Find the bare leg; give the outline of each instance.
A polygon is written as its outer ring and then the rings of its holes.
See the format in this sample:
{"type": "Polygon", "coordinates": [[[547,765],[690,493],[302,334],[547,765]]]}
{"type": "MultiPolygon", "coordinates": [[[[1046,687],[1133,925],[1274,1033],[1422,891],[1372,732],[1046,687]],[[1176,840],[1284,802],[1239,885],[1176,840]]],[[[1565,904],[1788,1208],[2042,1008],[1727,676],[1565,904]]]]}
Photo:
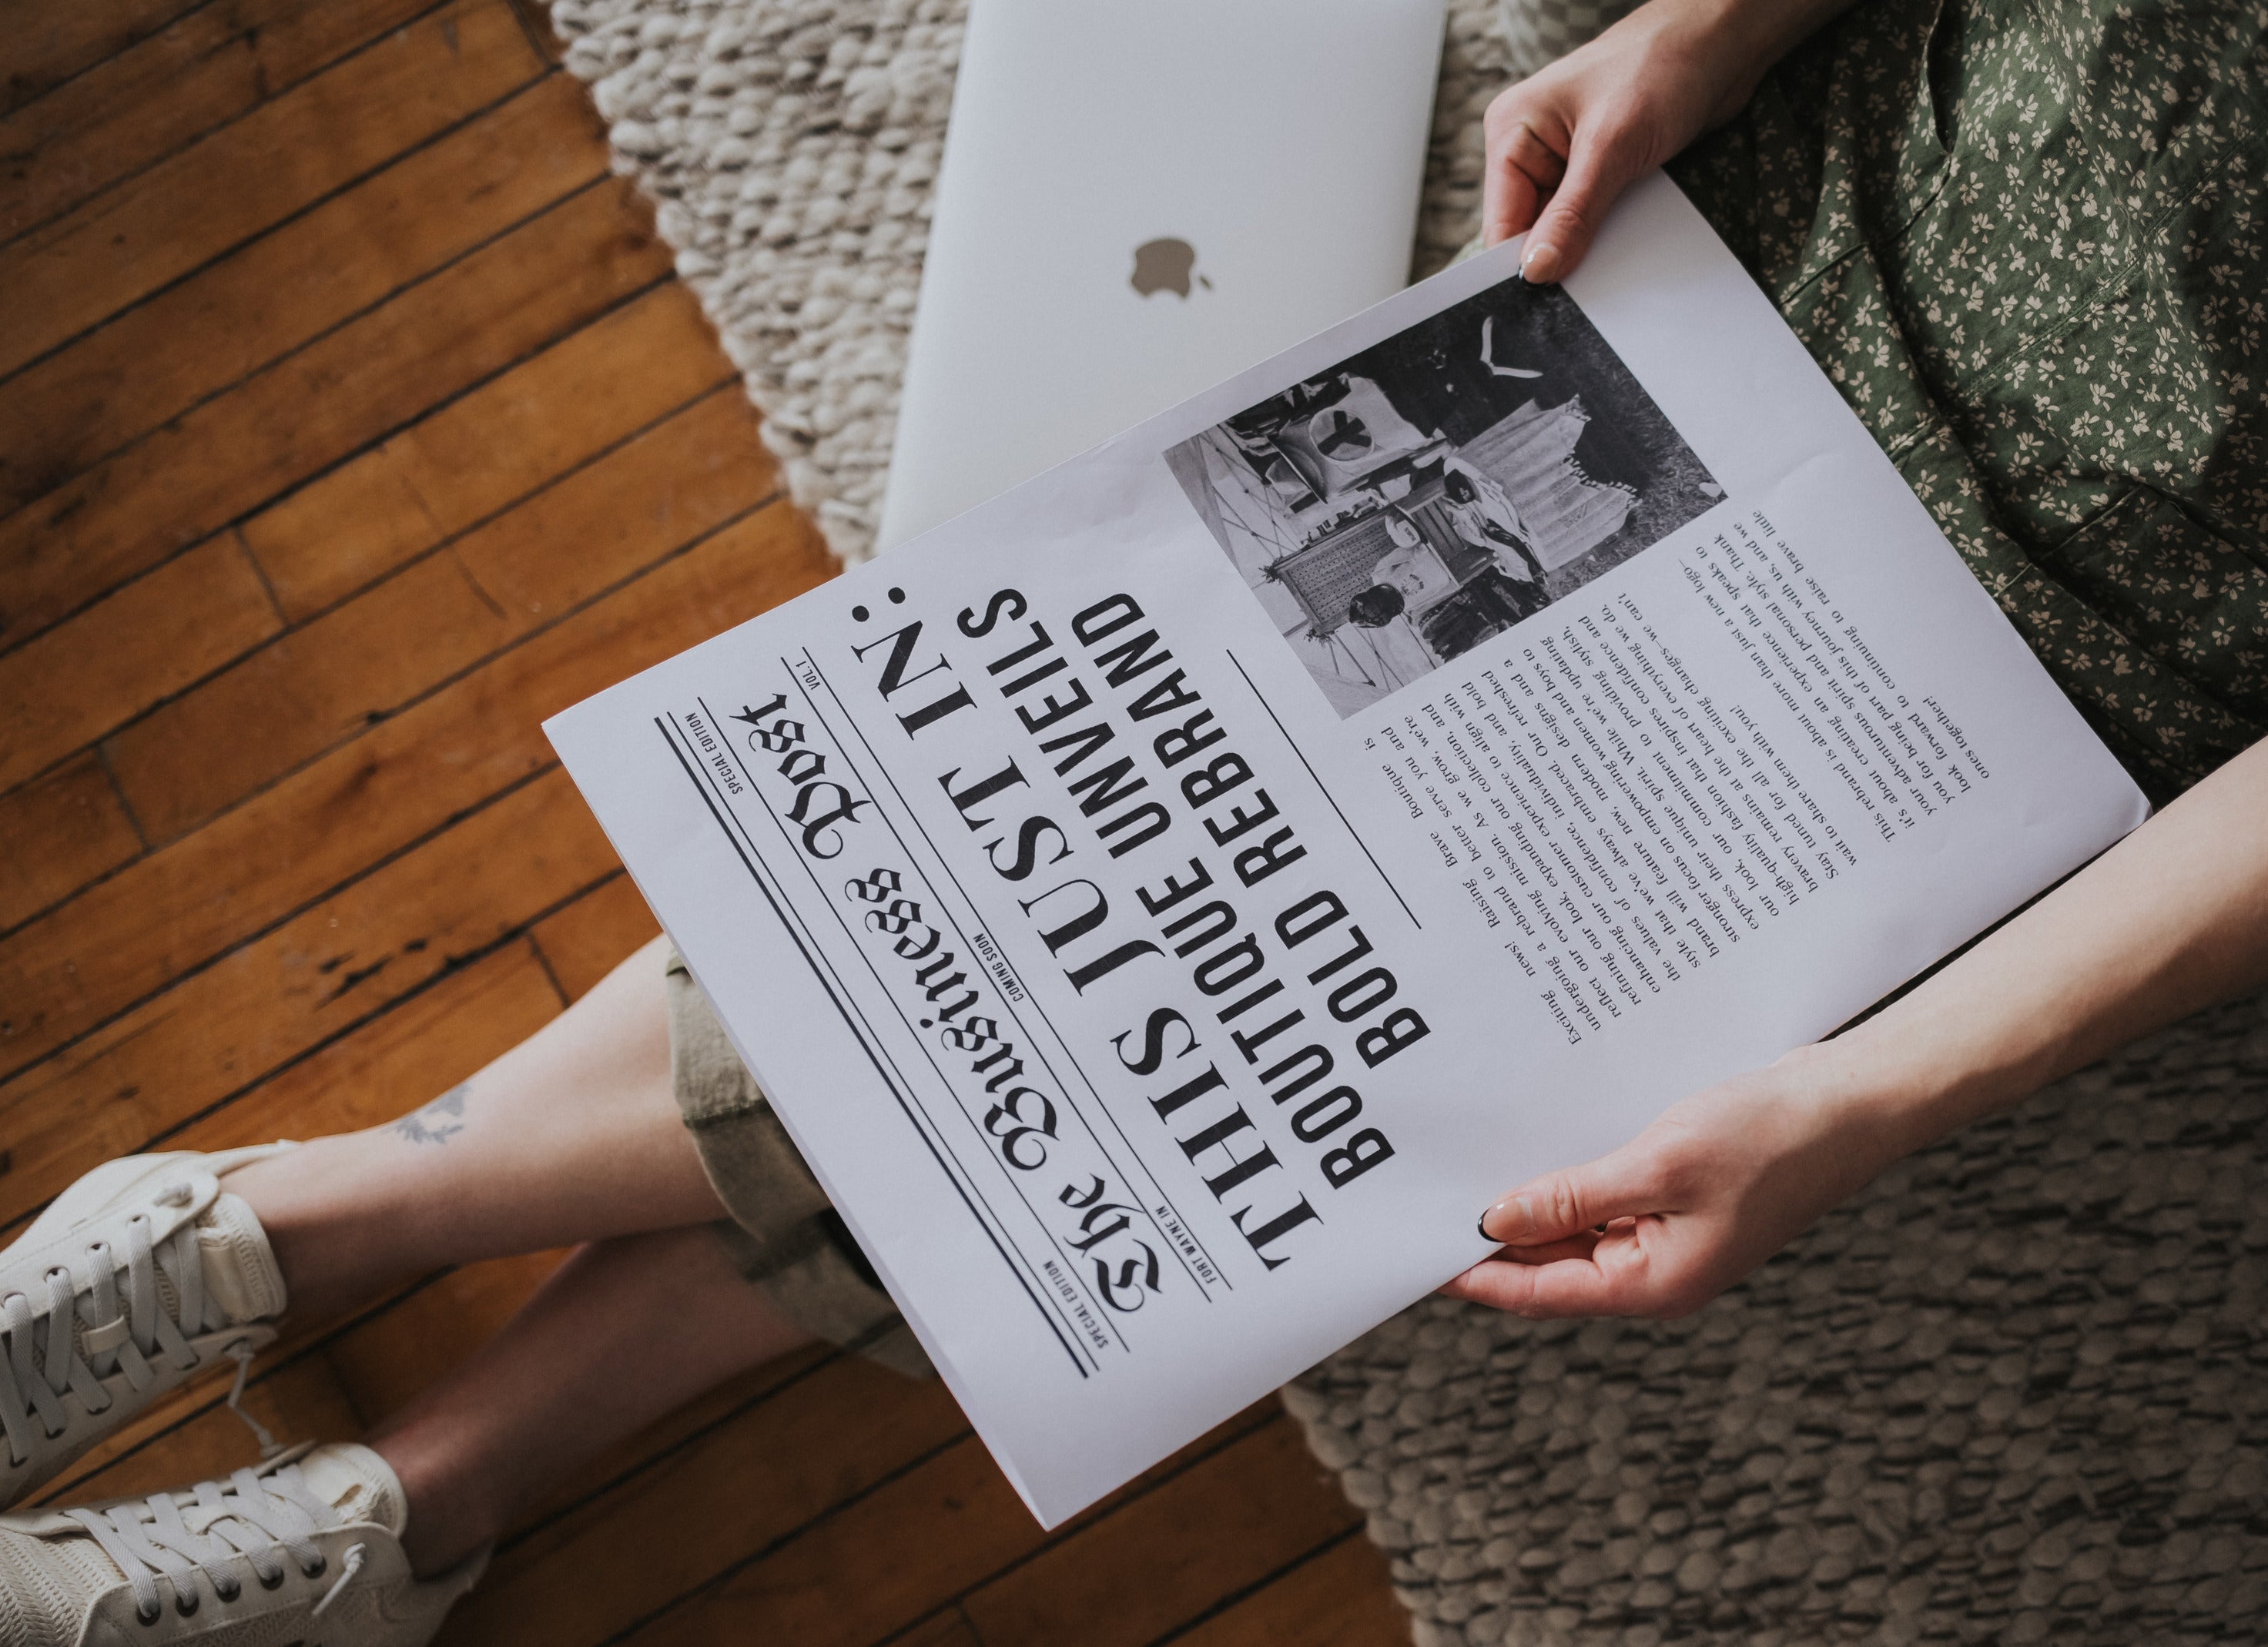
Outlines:
{"type": "Polygon", "coordinates": [[[446,1570],[497,1536],[551,1487],[612,1445],[715,1384],[806,1342],[808,1335],[777,1312],[765,1293],[740,1278],[710,1230],[694,1227],[607,1240],[578,1252],[493,1339],[368,1439],[402,1481],[410,1510],[404,1546],[416,1571],[428,1577],[446,1570]]]}
{"type": "Polygon", "coordinates": [[[723,1217],[671,1092],[662,939],[631,956],[566,1012],[459,1086],[401,1120],[360,1132],[328,1137],[231,1174],[226,1187],[249,1202],[274,1244],[295,1308],[322,1314],[357,1303],[389,1283],[453,1264],[723,1217]]]}

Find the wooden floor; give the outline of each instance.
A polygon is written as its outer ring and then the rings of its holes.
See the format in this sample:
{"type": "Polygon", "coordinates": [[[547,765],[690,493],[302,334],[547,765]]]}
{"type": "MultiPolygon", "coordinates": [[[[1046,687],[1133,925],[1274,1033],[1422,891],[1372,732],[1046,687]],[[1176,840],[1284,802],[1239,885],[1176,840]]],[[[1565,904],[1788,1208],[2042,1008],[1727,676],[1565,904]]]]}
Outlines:
{"type": "MultiPolygon", "coordinates": [[[[78,1173],[115,1153],[318,1135],[392,1116],[448,1086],[549,1019],[655,929],[538,731],[543,716],[828,576],[823,548],[780,491],[733,374],[629,187],[608,174],[600,125],[534,10],[481,0],[0,0],[0,1241],[78,1173]]],[[[456,1643],[1406,1643],[1380,1556],[1274,1401],[1256,1407],[1057,1536],[1042,1537],[942,1390],[814,1352],[726,1386],[606,1460],[512,1537],[443,1637],[456,1643]]],[[[349,1321],[303,1321],[260,1364],[249,1408],[289,1437],[344,1438],[399,1405],[512,1311],[556,1254],[438,1275],[349,1321]]],[[[155,1489],[248,1461],[252,1444],[206,1384],[78,1467],[51,1499],[155,1489]]]]}

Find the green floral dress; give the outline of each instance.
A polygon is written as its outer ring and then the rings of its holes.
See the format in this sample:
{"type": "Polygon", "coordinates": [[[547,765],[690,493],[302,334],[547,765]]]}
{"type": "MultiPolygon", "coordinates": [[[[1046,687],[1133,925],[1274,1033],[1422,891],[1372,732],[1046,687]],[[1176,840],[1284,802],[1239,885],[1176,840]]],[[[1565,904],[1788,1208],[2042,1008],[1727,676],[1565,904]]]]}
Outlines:
{"type": "Polygon", "coordinates": [[[1780,65],[1738,121],[1690,149],[1670,170],[1764,286],[2055,678],[2154,798],[2169,798],[2268,732],[2268,71],[2262,6],[2100,0],[1866,0],[1780,65]]]}

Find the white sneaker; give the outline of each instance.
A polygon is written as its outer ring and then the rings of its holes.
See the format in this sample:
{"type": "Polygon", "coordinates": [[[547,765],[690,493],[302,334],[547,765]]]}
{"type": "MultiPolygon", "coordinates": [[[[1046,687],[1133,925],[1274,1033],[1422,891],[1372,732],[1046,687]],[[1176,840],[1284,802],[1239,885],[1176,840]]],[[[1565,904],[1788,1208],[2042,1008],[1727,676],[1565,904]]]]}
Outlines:
{"type": "Polygon", "coordinates": [[[290,1643],[304,1647],[425,1647],[453,1603],[476,1582],[487,1563],[485,1551],[431,1582],[415,1579],[400,1547],[408,1509],[399,1482],[379,1454],[358,1445],[296,1447],[264,1465],[184,1489],[64,1510],[0,1516],[0,1641],[11,1647],[146,1647],[194,1641],[235,1647],[290,1643]]]}
{"type": "Polygon", "coordinates": [[[221,1174],[295,1145],[279,1143],[211,1154],[180,1152],[121,1158],[92,1171],[65,1190],[0,1258],[0,1510],[15,1504],[163,1395],[233,1359],[240,1378],[252,1355],[276,1337],[266,1323],[284,1309],[286,1290],[270,1245],[248,1204],[219,1187],[221,1174]]]}

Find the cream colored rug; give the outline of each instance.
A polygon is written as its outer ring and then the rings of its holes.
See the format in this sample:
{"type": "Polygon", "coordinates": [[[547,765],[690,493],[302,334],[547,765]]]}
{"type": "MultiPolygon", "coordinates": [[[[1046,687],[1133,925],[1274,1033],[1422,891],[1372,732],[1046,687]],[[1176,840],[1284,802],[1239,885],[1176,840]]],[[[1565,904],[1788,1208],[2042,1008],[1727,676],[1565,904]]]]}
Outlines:
{"type": "MultiPolygon", "coordinates": [[[[2268,1589],[2268,1342],[2258,1325],[2268,1261],[2268,1008],[2255,1001],[2203,1016],[1897,1169],[1733,1294],[1686,1322],[1536,1327],[1439,1301],[1418,1306],[1310,1373],[1285,1396],[1388,1552],[1420,1643],[1665,1643],[2257,1642],[2268,1589]]],[[[870,547],[963,11],[961,0],[559,0],[554,14],[612,127],[617,163],[658,201],[660,226],[747,379],[800,498],[849,559],[870,547]]],[[[1481,111],[1498,88],[1587,35],[1613,11],[1574,0],[1454,0],[1415,272],[1445,263],[1475,226],[1481,111]]]]}
{"type": "Polygon", "coordinates": [[[1531,1325],[1438,1299],[1406,1313],[1314,1370],[1285,1395],[1393,1561],[1421,1643],[1805,1647],[1818,1643],[2257,1643],[2268,1637],[2268,1349],[2261,1317],[2268,1266],[2268,997],[2203,1014],[1899,1166],[1727,1297],[1685,1321],[1531,1325]]]}

